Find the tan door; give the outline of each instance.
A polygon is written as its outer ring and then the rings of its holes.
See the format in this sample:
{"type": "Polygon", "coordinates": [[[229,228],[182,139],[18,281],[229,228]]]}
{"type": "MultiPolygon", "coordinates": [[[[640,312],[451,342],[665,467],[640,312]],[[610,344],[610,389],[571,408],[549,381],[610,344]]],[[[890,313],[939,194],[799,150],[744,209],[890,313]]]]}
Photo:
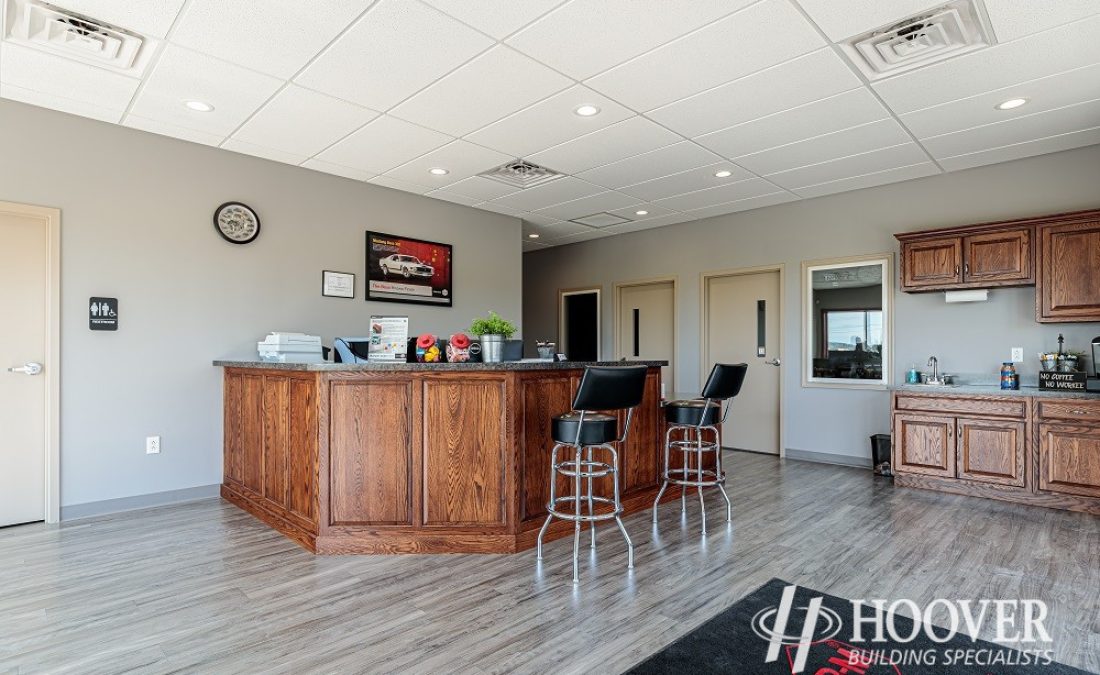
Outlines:
{"type": "Polygon", "coordinates": [[[748,373],[740,395],[734,400],[723,433],[723,446],[771,454],[780,453],[780,372],[779,347],[782,342],[780,333],[780,278],[778,270],[737,275],[708,277],[705,286],[705,358],[702,375],[705,379],[714,363],[749,363],[748,373]]]}
{"type": "Polygon", "coordinates": [[[0,306],[7,317],[0,342],[0,526],[45,520],[46,444],[46,394],[47,378],[43,376],[48,348],[47,320],[49,301],[49,232],[47,219],[6,210],[0,203],[0,247],[4,260],[0,268],[0,306]]]}
{"type": "Polygon", "coordinates": [[[658,282],[620,287],[618,300],[619,310],[617,344],[617,358],[669,361],[670,365],[662,369],[662,381],[669,396],[674,388],[674,368],[675,288],[673,281],[658,282]]]}

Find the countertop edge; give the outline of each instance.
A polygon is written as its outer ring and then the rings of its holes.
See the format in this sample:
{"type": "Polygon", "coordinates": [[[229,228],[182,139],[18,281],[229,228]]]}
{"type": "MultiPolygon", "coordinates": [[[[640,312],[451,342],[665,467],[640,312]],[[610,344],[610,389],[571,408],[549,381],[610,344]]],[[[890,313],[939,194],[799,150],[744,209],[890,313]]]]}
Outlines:
{"type": "Polygon", "coordinates": [[[997,385],[963,385],[941,386],[902,384],[889,387],[891,391],[921,395],[940,396],[987,396],[1009,398],[1070,398],[1090,400],[1100,400],[1100,394],[1094,392],[1046,390],[1035,387],[1022,387],[1017,390],[1003,390],[997,385]]]}
{"type": "Polygon", "coordinates": [[[587,366],[610,366],[643,365],[653,368],[667,366],[668,362],[663,360],[605,361],[586,362],[576,361],[520,361],[493,363],[359,363],[353,364],[325,362],[321,363],[283,363],[252,360],[217,359],[212,362],[214,367],[276,370],[306,372],[449,372],[510,371],[566,370],[583,368],[587,366]]]}

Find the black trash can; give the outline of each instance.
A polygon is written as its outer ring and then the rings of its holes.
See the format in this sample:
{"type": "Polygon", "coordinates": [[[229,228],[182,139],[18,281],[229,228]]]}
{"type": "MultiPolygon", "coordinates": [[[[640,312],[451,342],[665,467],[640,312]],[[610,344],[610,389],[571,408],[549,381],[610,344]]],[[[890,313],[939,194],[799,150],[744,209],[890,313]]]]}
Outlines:
{"type": "Polygon", "coordinates": [[[888,434],[875,434],[870,437],[871,445],[873,469],[876,475],[889,476],[893,476],[891,465],[891,436],[888,434]]]}

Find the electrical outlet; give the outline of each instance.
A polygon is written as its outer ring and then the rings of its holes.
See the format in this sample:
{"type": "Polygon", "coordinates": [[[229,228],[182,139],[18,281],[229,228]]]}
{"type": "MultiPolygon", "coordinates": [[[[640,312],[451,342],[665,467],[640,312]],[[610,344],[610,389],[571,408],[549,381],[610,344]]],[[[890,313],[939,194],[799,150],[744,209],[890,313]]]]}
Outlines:
{"type": "Polygon", "coordinates": [[[1024,352],[1023,348],[1012,348],[1011,353],[1011,360],[1014,362],[1022,362],[1024,359],[1024,352]]]}
{"type": "Polygon", "coordinates": [[[161,449],[161,436],[151,436],[146,438],[146,454],[159,454],[161,449]]]}

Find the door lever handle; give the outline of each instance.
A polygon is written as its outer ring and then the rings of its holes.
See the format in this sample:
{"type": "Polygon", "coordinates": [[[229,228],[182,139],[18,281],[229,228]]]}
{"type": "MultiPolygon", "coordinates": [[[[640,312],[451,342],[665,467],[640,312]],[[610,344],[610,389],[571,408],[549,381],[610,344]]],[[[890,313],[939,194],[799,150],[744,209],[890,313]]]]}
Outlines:
{"type": "Polygon", "coordinates": [[[20,373],[33,376],[41,373],[43,368],[41,364],[33,362],[29,362],[24,365],[17,367],[11,367],[6,370],[12,373],[20,373]]]}
{"type": "Polygon", "coordinates": [[[781,360],[778,358],[774,358],[774,359],[767,361],[764,362],[765,364],[774,366],[778,367],[781,366],[781,360]]]}

